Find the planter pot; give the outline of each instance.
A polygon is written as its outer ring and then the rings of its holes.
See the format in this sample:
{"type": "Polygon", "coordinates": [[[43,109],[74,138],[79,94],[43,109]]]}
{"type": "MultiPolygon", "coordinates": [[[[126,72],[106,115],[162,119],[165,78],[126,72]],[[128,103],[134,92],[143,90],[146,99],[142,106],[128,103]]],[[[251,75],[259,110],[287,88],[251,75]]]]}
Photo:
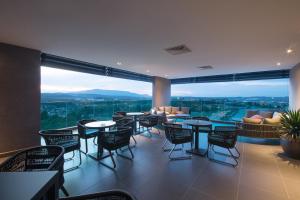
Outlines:
{"type": "Polygon", "coordinates": [[[295,140],[290,137],[286,135],[282,135],[280,138],[280,143],[282,147],[282,148],[286,155],[292,158],[296,159],[300,159],[300,140],[295,140]]]}

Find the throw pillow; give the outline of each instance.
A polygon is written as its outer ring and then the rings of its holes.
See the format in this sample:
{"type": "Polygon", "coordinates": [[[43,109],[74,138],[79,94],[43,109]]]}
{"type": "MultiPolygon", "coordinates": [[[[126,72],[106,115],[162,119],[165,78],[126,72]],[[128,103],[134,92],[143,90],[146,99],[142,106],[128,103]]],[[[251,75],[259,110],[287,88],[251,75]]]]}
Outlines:
{"type": "Polygon", "coordinates": [[[254,124],[261,124],[262,120],[263,119],[253,118],[243,118],[243,122],[245,123],[254,124]]]}
{"type": "Polygon", "coordinates": [[[166,106],[165,109],[166,115],[167,113],[170,114],[171,113],[172,107],[170,106],[166,106]]]}
{"type": "Polygon", "coordinates": [[[177,114],[178,110],[179,112],[179,107],[172,107],[172,109],[171,113],[173,114],[177,114]]]}
{"type": "Polygon", "coordinates": [[[264,117],[260,115],[255,115],[249,118],[256,119],[264,119],[264,117]]]}
{"type": "Polygon", "coordinates": [[[281,118],[280,117],[276,117],[274,118],[265,118],[263,122],[264,124],[275,125],[280,125],[281,121],[281,118]]]}
{"type": "Polygon", "coordinates": [[[269,111],[259,111],[259,115],[260,115],[264,118],[272,118],[273,116],[273,112],[269,111]]]}
{"type": "Polygon", "coordinates": [[[257,110],[248,110],[246,114],[246,118],[249,118],[259,113],[258,112],[257,110]]]}

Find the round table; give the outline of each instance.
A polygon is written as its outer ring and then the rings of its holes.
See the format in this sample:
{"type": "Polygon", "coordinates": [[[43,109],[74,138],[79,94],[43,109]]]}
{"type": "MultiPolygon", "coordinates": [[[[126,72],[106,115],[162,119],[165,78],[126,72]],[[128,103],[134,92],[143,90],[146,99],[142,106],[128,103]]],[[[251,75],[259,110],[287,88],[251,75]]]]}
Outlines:
{"type": "Polygon", "coordinates": [[[135,124],[134,122],[134,130],[136,134],[137,132],[137,117],[145,114],[142,112],[129,112],[125,114],[128,116],[132,116],[134,120],[135,124]]]}
{"type": "MultiPolygon", "coordinates": [[[[85,124],[85,127],[91,129],[97,129],[100,131],[98,132],[103,131],[107,128],[114,126],[116,123],[116,122],[109,120],[105,121],[96,121],[85,124]]],[[[103,148],[100,144],[99,138],[101,138],[98,135],[97,156],[94,156],[90,154],[88,154],[88,156],[96,160],[101,160],[109,156],[110,155],[103,156],[103,148]]]]}
{"type": "Polygon", "coordinates": [[[189,153],[195,154],[196,155],[205,156],[207,152],[207,149],[200,149],[199,146],[199,129],[202,128],[209,128],[207,129],[211,131],[212,129],[212,122],[203,120],[186,120],[182,122],[185,124],[194,127],[195,133],[194,145],[194,149],[188,150],[186,151],[189,153]]]}

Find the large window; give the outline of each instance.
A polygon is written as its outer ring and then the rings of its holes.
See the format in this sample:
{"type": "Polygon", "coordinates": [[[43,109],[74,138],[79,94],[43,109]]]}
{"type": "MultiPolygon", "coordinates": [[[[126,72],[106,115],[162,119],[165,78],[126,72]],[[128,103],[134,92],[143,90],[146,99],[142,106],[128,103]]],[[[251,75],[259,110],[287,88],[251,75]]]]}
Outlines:
{"type": "Polygon", "coordinates": [[[274,80],[247,81],[235,82],[209,83],[186,84],[172,85],[172,100],[171,104],[174,106],[186,106],[191,107],[192,115],[209,116],[211,119],[228,121],[237,120],[241,120],[247,110],[253,109],[262,110],[267,110],[282,111],[288,109],[288,79],[278,79],[274,80]]]}
{"type": "Polygon", "coordinates": [[[64,127],[75,126],[77,121],[81,119],[95,119],[104,120],[111,119],[112,115],[115,111],[125,111],[129,112],[134,111],[149,111],[152,104],[152,84],[147,82],[136,81],[102,76],[82,73],[59,69],[45,67],[41,67],[41,129],[63,128],[64,127]]]}

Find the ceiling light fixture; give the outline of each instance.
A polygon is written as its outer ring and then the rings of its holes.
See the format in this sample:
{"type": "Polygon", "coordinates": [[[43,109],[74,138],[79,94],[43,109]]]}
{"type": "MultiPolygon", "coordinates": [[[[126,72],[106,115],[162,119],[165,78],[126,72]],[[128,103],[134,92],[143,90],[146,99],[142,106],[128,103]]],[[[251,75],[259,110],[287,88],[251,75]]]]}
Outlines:
{"type": "Polygon", "coordinates": [[[288,48],[286,51],[287,54],[290,54],[294,51],[290,48],[288,48]]]}
{"type": "Polygon", "coordinates": [[[276,65],[279,66],[282,64],[279,62],[277,62],[276,65]]]}
{"type": "Polygon", "coordinates": [[[120,66],[123,64],[120,62],[115,63],[120,66]]]}

